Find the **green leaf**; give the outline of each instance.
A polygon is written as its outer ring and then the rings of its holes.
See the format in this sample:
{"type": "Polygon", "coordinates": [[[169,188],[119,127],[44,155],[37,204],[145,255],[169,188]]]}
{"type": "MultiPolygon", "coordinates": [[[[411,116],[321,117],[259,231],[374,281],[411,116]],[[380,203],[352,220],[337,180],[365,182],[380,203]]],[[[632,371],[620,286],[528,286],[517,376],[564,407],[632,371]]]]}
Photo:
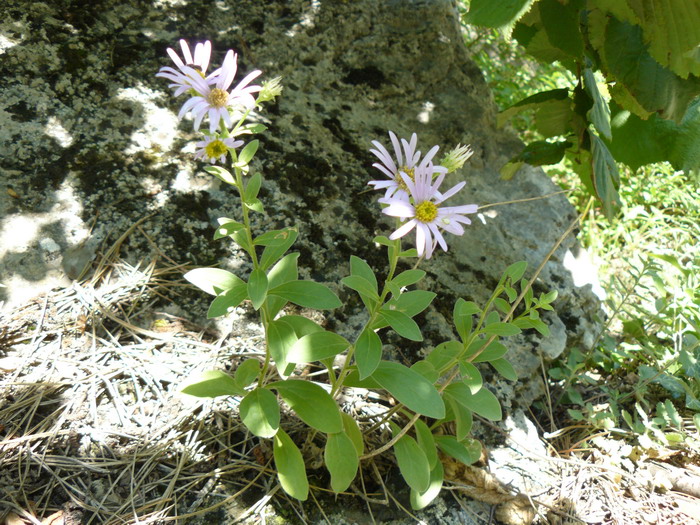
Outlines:
{"type": "Polygon", "coordinates": [[[538,109],[546,107],[554,103],[561,102],[569,100],[569,89],[556,89],[537,93],[522,100],[499,113],[497,117],[497,126],[502,127],[508,119],[521,112],[531,109],[538,109]]]}
{"type": "Polygon", "coordinates": [[[244,388],[252,383],[258,376],[260,372],[260,363],[257,359],[251,358],[242,362],[236,369],[234,374],[234,378],[236,382],[240,387],[244,388]]]}
{"type": "Polygon", "coordinates": [[[278,473],[278,477],[280,484],[285,492],[296,499],[303,501],[307,500],[309,487],[303,458],[301,453],[297,447],[288,435],[284,431],[280,429],[274,437],[273,446],[273,456],[278,473]]]}
{"type": "Polygon", "coordinates": [[[439,494],[443,485],[444,475],[444,471],[442,463],[438,461],[433,467],[430,473],[430,477],[429,486],[427,490],[423,492],[418,492],[411,488],[410,497],[410,501],[412,509],[417,510],[423,509],[431,503],[439,494]]]}
{"type": "Polygon", "coordinates": [[[588,132],[591,139],[592,161],[592,178],[597,197],[601,200],[606,217],[611,218],[615,216],[621,205],[621,202],[616,188],[619,186],[619,175],[616,163],[603,141],[594,134],[596,133],[588,132]]]}
{"type": "Polygon", "coordinates": [[[420,414],[437,419],[443,418],[445,414],[445,408],[441,397],[434,385],[418,373],[398,363],[386,361],[381,361],[371,378],[408,408],[420,414]]]}
{"type": "Polygon", "coordinates": [[[246,207],[247,208],[258,213],[264,213],[264,209],[262,203],[259,199],[255,198],[243,202],[243,203],[246,207]]]}
{"type": "Polygon", "coordinates": [[[578,60],[583,55],[583,39],[579,27],[579,10],[576,2],[569,2],[566,6],[556,0],[539,0],[537,6],[539,10],[540,17],[550,43],[578,60]]]}
{"type": "Polygon", "coordinates": [[[438,446],[444,453],[461,462],[466,465],[471,465],[480,459],[481,453],[481,446],[477,440],[470,439],[463,443],[459,441],[452,436],[436,436],[435,439],[438,446]]]}
{"type": "Polygon", "coordinates": [[[512,282],[516,282],[520,280],[523,276],[527,268],[528,264],[526,261],[519,261],[508,266],[504,272],[504,276],[509,277],[512,282]]]}
{"type": "MultiPolygon", "coordinates": [[[[605,40],[602,56],[609,72],[647,113],[656,113],[665,118],[680,122],[689,104],[700,92],[700,81],[697,77],[681,78],[652,58],[644,41],[642,28],[619,20],[611,16],[605,28],[605,40]]],[[[638,108],[618,98],[625,108],[639,114],[638,108]]],[[[647,116],[641,113],[642,118],[647,116]]]]}
{"type": "Polygon", "coordinates": [[[248,296],[247,288],[247,284],[241,280],[239,280],[240,282],[233,288],[222,293],[213,300],[208,311],[207,316],[209,319],[226,315],[245,300],[248,296]]]}
{"type": "Polygon", "coordinates": [[[426,358],[426,361],[430,362],[439,373],[445,373],[449,364],[456,365],[456,358],[461,352],[463,348],[461,344],[455,341],[449,341],[440,344],[431,351],[426,358]]]}
{"type": "Polygon", "coordinates": [[[413,364],[410,368],[420,374],[430,382],[434,384],[439,378],[439,374],[432,364],[424,359],[413,364]]]}
{"type": "Polygon", "coordinates": [[[225,169],[218,166],[208,166],[204,168],[205,172],[218,178],[224,182],[231,185],[236,185],[235,179],[230,172],[225,169]]]}
{"type": "MultiPolygon", "coordinates": [[[[424,452],[412,437],[404,435],[393,445],[394,451],[399,468],[402,475],[407,484],[413,489],[419,492],[423,492],[427,490],[430,484],[430,467],[429,462],[424,452]]],[[[400,430],[395,424],[391,423],[393,434],[395,437],[400,430]]]]}
{"type": "Polygon", "coordinates": [[[432,469],[439,463],[436,446],[432,433],[426,423],[419,419],[415,423],[414,427],[416,432],[417,442],[425,454],[428,460],[430,468],[432,469]]]}
{"type": "Polygon", "coordinates": [[[297,337],[300,338],[308,334],[325,331],[322,327],[310,319],[302,316],[291,315],[287,315],[275,320],[278,322],[288,324],[294,331],[297,337]]]}
{"type": "Polygon", "coordinates": [[[544,138],[549,138],[568,134],[573,129],[572,124],[574,117],[571,99],[567,99],[555,101],[539,106],[535,113],[535,119],[536,129],[544,138]]]}
{"type": "MultiPolygon", "coordinates": [[[[298,276],[297,260],[300,254],[295,252],[285,255],[268,273],[268,289],[274,288],[286,282],[296,280],[298,276]]],[[[267,303],[269,314],[272,319],[277,315],[288,302],[283,298],[278,296],[272,296],[268,294],[267,303]]],[[[261,268],[264,268],[262,264],[265,253],[268,249],[266,247],[261,260],[261,268]]]]}
{"type": "MultiPolygon", "coordinates": [[[[359,293],[365,300],[369,300],[370,304],[374,305],[379,301],[379,297],[374,286],[368,280],[361,276],[357,275],[351,275],[340,279],[342,283],[349,288],[359,293]]],[[[372,308],[372,305],[367,307],[372,308]]]]}
{"type": "Polygon", "coordinates": [[[460,403],[448,392],[445,393],[445,398],[454,415],[456,422],[456,433],[457,439],[462,440],[469,434],[472,428],[473,422],[472,412],[460,403]]]}
{"type": "Polygon", "coordinates": [[[348,414],[341,411],[341,416],[343,423],[344,432],[351,440],[358,456],[362,455],[364,452],[364,443],[362,433],[357,423],[353,417],[348,414]]]}
{"type": "Polygon", "coordinates": [[[244,224],[231,219],[225,218],[218,218],[217,221],[219,224],[219,226],[216,230],[213,238],[217,240],[224,237],[229,236],[236,232],[244,229],[245,228],[244,224]]]}
{"type": "Polygon", "coordinates": [[[396,245],[396,241],[391,241],[388,237],[382,235],[374,237],[373,242],[377,244],[389,247],[395,247],[396,245]]]}
{"type": "Polygon", "coordinates": [[[453,311],[453,321],[456,329],[462,340],[466,341],[472,329],[472,317],[474,314],[481,313],[481,310],[476,303],[459,298],[455,303],[453,311]]]}
{"type": "Polygon", "coordinates": [[[381,340],[375,332],[367,327],[360,335],[355,345],[355,351],[354,355],[361,380],[371,376],[378,366],[382,356],[382,345],[381,340]]]}
{"type": "Polygon", "coordinates": [[[465,383],[451,383],[444,391],[464,407],[485,418],[494,421],[499,421],[502,417],[502,413],[500,404],[494,394],[483,386],[476,394],[472,394],[470,389],[465,383]]]}
{"type": "Polygon", "coordinates": [[[511,323],[499,322],[495,322],[485,326],[483,330],[486,334],[490,335],[507,336],[512,336],[521,333],[521,329],[515,325],[511,323]]]}
{"type": "MultiPolygon", "coordinates": [[[[298,232],[296,228],[287,228],[282,230],[276,230],[274,239],[267,243],[260,260],[260,267],[265,270],[279,259],[292,245],[296,240],[298,236],[298,232]]],[[[260,237],[258,237],[255,242],[259,241],[260,237]]],[[[296,274],[294,278],[296,279],[296,274]]]]}
{"type": "Polygon", "coordinates": [[[198,268],[185,273],[184,278],[197,287],[209,294],[217,296],[222,292],[233,289],[240,285],[243,281],[232,273],[223,269],[213,268],[198,268]]]}
{"type": "Polygon", "coordinates": [[[255,310],[258,310],[265,300],[267,294],[268,280],[266,273],[262,269],[258,268],[251,272],[248,282],[247,291],[255,310]]]}
{"type": "Polygon", "coordinates": [[[495,298],[494,297],[493,304],[497,310],[503,313],[503,314],[507,314],[510,310],[511,306],[510,305],[506,300],[499,297],[495,298]]]}
{"type": "Polygon", "coordinates": [[[238,156],[237,165],[242,166],[249,164],[256,152],[258,148],[259,144],[259,140],[255,139],[248,143],[243,149],[238,156]]]}
{"type": "Polygon", "coordinates": [[[510,162],[524,162],[532,166],[538,166],[556,164],[562,160],[567,148],[571,147],[572,143],[566,140],[553,141],[553,142],[542,140],[529,143],[520,154],[513,158],[510,162]]]}
{"type": "Polygon", "coordinates": [[[279,431],[280,415],[280,411],[276,396],[268,390],[264,388],[257,388],[247,394],[241,401],[239,407],[239,411],[241,419],[251,433],[259,437],[268,438],[272,437],[279,431]]]}
{"type": "Polygon", "coordinates": [[[252,245],[248,239],[247,232],[244,230],[240,230],[231,234],[231,238],[243,249],[249,254],[253,253],[254,249],[253,245],[252,245]]]}
{"type": "Polygon", "coordinates": [[[398,298],[392,300],[388,303],[387,307],[401,312],[410,317],[413,317],[427,308],[436,296],[437,295],[433,292],[422,290],[413,290],[402,293],[398,298]]]}
{"type": "MultiPolygon", "coordinates": [[[[494,340],[474,358],[469,361],[476,363],[490,361],[503,357],[508,351],[507,347],[498,341],[494,340]]],[[[474,355],[485,345],[486,340],[482,339],[475,339],[469,346],[465,356],[470,357],[474,355]]]]}
{"type": "Polygon", "coordinates": [[[477,393],[482,387],[483,383],[483,379],[480,372],[473,364],[467,361],[460,361],[459,364],[460,371],[463,383],[467,385],[472,393],[473,394],[477,393]]]}
{"type": "Polygon", "coordinates": [[[277,390],[280,396],[300,418],[308,425],[320,431],[328,433],[337,433],[343,431],[343,424],[338,406],[331,396],[320,386],[305,380],[285,380],[269,384],[267,388],[277,390]]]}
{"type": "Polygon", "coordinates": [[[423,339],[420,329],[415,321],[405,314],[394,310],[385,310],[383,306],[379,313],[381,320],[393,328],[401,336],[414,341],[422,341],[423,339]]]}
{"type": "Polygon", "coordinates": [[[283,284],[269,290],[268,294],[282,297],[287,300],[300,306],[318,309],[333,309],[338,307],[342,304],[336,295],[324,285],[311,281],[294,280],[283,284]]]}
{"type": "Polygon", "coordinates": [[[262,177],[260,173],[256,173],[249,178],[244,191],[244,202],[252,202],[257,199],[258,194],[261,187],[262,181],[262,177]]]}
{"type": "Polygon", "coordinates": [[[584,70],[584,86],[594,103],[592,108],[588,113],[588,117],[599,133],[609,140],[612,140],[611,121],[610,109],[607,102],[603,97],[600,92],[593,72],[589,67],[584,70]]]}
{"type": "Polygon", "coordinates": [[[212,398],[221,396],[238,395],[244,395],[245,392],[230,375],[222,371],[216,370],[210,370],[202,373],[195,379],[180,390],[183,393],[198,397],[207,397],[212,398]]]}
{"type": "Polygon", "coordinates": [[[353,255],[350,258],[350,269],[351,275],[362,277],[370,283],[376,295],[378,292],[378,285],[376,277],[370,266],[362,259],[353,255]]]}
{"type": "Polygon", "coordinates": [[[472,0],[469,5],[469,11],[465,17],[465,22],[469,24],[484,26],[492,28],[502,28],[511,26],[523,15],[529,10],[533,0],[508,0],[496,2],[492,0],[472,0]]]}
{"type": "Polygon", "coordinates": [[[289,359],[290,350],[298,339],[293,327],[281,320],[274,320],[269,323],[266,332],[268,349],[273,360],[281,377],[286,378],[291,374],[294,368],[294,362],[289,359]]]}
{"type": "Polygon", "coordinates": [[[325,463],[331,475],[331,488],[337,493],[344,491],[350,486],[357,473],[359,463],[358,454],[352,440],[343,432],[328,435],[324,456],[325,463]]]}
{"type": "Polygon", "coordinates": [[[295,363],[308,363],[321,360],[335,356],[348,348],[350,344],[346,339],[339,335],[328,331],[319,331],[305,335],[297,340],[289,351],[288,359],[295,363]]]}
{"type": "Polygon", "coordinates": [[[402,288],[416,283],[422,279],[426,275],[425,271],[416,269],[413,269],[404,271],[395,277],[390,281],[399,288],[402,288]]]}

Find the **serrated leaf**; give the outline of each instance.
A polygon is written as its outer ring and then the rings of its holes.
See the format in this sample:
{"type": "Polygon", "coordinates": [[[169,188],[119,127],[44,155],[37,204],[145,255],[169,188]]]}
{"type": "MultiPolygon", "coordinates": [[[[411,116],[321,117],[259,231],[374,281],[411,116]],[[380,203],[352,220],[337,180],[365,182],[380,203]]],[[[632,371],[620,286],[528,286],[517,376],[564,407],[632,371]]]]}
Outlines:
{"type": "Polygon", "coordinates": [[[619,175],[616,163],[603,141],[594,133],[590,132],[592,158],[592,179],[596,194],[602,203],[605,215],[610,219],[616,215],[621,205],[621,202],[616,188],[619,186],[619,175]]]}
{"type": "Polygon", "coordinates": [[[278,402],[276,396],[271,392],[264,388],[257,388],[247,394],[241,401],[239,408],[239,412],[241,419],[251,433],[259,437],[268,438],[273,436],[278,432],[280,420],[280,411],[278,402]]]}
{"type": "Polygon", "coordinates": [[[245,228],[244,224],[231,219],[225,218],[220,218],[216,220],[219,224],[219,226],[216,230],[213,238],[216,240],[230,235],[245,228]]]}
{"type": "Polygon", "coordinates": [[[187,272],[184,276],[185,279],[205,292],[212,295],[218,295],[222,292],[233,289],[240,285],[243,281],[231,272],[222,269],[214,268],[199,268],[187,272]]]}
{"type": "Polygon", "coordinates": [[[414,427],[415,427],[417,442],[425,454],[431,469],[432,469],[439,463],[436,446],[432,433],[426,423],[419,419],[415,423],[414,427]]]}
{"type": "Polygon", "coordinates": [[[465,17],[465,22],[469,24],[484,26],[492,28],[506,28],[513,25],[519,18],[529,10],[533,0],[512,0],[497,2],[490,0],[472,0],[469,5],[469,11],[465,17]]]}
{"type": "Polygon", "coordinates": [[[249,386],[258,376],[260,372],[260,363],[257,359],[249,358],[242,362],[236,369],[234,373],[234,378],[237,384],[243,388],[249,386]]]}
{"type": "Polygon", "coordinates": [[[359,374],[361,380],[371,376],[378,366],[382,356],[382,345],[381,340],[377,334],[367,327],[360,335],[355,345],[355,351],[354,355],[359,374]]]}
{"type": "Polygon", "coordinates": [[[331,488],[337,493],[344,491],[350,486],[357,473],[359,462],[357,451],[352,441],[344,432],[339,433],[329,434],[324,453],[325,464],[331,475],[331,488]]]}
{"type": "Polygon", "coordinates": [[[510,162],[522,161],[532,166],[538,166],[556,164],[562,160],[567,149],[574,144],[566,140],[550,141],[540,140],[528,144],[520,154],[513,158],[510,162]]]}
{"type": "Polygon", "coordinates": [[[576,3],[570,2],[565,5],[555,0],[539,0],[537,6],[541,20],[549,41],[552,45],[560,49],[574,58],[579,59],[583,53],[583,39],[579,27],[579,10],[576,3]]]}
{"type": "Polygon", "coordinates": [[[490,361],[491,366],[495,368],[497,372],[505,378],[511,381],[518,381],[518,376],[515,370],[510,362],[502,358],[490,361]]]}
{"type": "MultiPolygon", "coordinates": [[[[430,467],[429,462],[423,451],[411,436],[403,435],[393,446],[395,455],[399,469],[406,483],[413,489],[419,492],[423,492],[428,489],[430,482],[430,467]]],[[[394,436],[398,434],[399,428],[391,422],[392,431],[394,436]]]]}
{"type": "Polygon", "coordinates": [[[445,373],[447,366],[451,363],[452,365],[456,364],[457,357],[461,352],[463,348],[461,344],[455,341],[449,341],[440,344],[431,351],[426,358],[426,361],[430,362],[439,373],[445,373]]]}
{"type": "Polygon", "coordinates": [[[308,363],[321,360],[335,356],[348,348],[350,344],[346,339],[339,335],[328,331],[318,331],[306,335],[298,339],[289,351],[288,358],[291,362],[298,363],[308,363]]]}
{"type": "Polygon", "coordinates": [[[297,447],[288,435],[284,431],[280,429],[274,437],[273,446],[273,454],[280,484],[285,492],[296,499],[304,502],[308,497],[308,493],[309,487],[303,458],[301,453],[297,447]]]}
{"type": "Polygon", "coordinates": [[[320,386],[305,380],[285,380],[268,384],[267,388],[276,390],[280,396],[301,419],[308,425],[320,431],[328,433],[337,433],[343,431],[343,424],[338,406],[331,396],[320,386]]]}
{"type": "Polygon", "coordinates": [[[500,404],[494,394],[484,387],[483,387],[474,395],[466,384],[457,382],[449,385],[444,391],[464,407],[481,416],[492,421],[499,421],[502,417],[502,413],[500,404]]]}
{"type": "Polygon", "coordinates": [[[393,329],[401,336],[414,341],[422,341],[423,338],[417,323],[405,314],[394,310],[386,310],[382,309],[379,313],[381,319],[393,329]]]}
{"type": "Polygon", "coordinates": [[[442,488],[444,479],[444,471],[442,463],[438,461],[433,467],[430,473],[430,477],[429,486],[427,490],[423,492],[418,492],[411,488],[410,497],[410,501],[412,509],[417,510],[423,509],[431,503],[439,494],[442,488]]]}
{"type": "Polygon", "coordinates": [[[318,309],[333,309],[338,307],[342,304],[336,295],[328,288],[324,285],[311,281],[295,280],[283,284],[269,290],[267,294],[279,296],[300,306],[318,309]]]}
{"type": "Polygon", "coordinates": [[[248,297],[247,284],[241,280],[235,287],[222,293],[213,300],[207,313],[207,318],[213,318],[227,315],[231,310],[239,305],[248,297]]]}
{"type": "Polygon", "coordinates": [[[197,397],[207,397],[212,398],[221,396],[238,395],[243,395],[246,393],[229,374],[219,370],[210,370],[202,373],[180,390],[183,393],[197,397]]]}
{"type": "Polygon", "coordinates": [[[416,413],[437,419],[443,418],[445,414],[445,408],[441,397],[434,385],[418,373],[398,363],[386,361],[381,361],[371,378],[405,406],[416,413]]]}
{"type": "Polygon", "coordinates": [[[542,108],[554,103],[565,101],[569,99],[569,89],[555,89],[537,93],[526,98],[507,108],[498,114],[497,119],[497,126],[502,127],[505,122],[513,116],[523,111],[542,108]]]}
{"type": "Polygon", "coordinates": [[[392,283],[398,287],[401,288],[414,284],[418,282],[426,275],[425,271],[416,269],[413,269],[404,271],[392,279],[392,283]]]}
{"type": "Polygon", "coordinates": [[[574,115],[572,107],[572,100],[568,99],[554,101],[538,107],[535,113],[535,123],[536,129],[544,138],[550,138],[563,135],[567,135],[573,129],[572,122],[574,115]]]}
{"type": "Polygon", "coordinates": [[[609,140],[612,140],[611,123],[611,118],[610,109],[607,102],[603,97],[600,92],[593,72],[589,67],[584,70],[584,85],[586,90],[589,94],[593,101],[593,105],[591,109],[588,113],[589,120],[593,123],[598,132],[609,140]]]}
{"type": "Polygon", "coordinates": [[[472,439],[461,442],[452,436],[436,436],[435,439],[438,446],[443,452],[466,465],[471,465],[480,459],[481,453],[481,444],[476,440],[472,439]]]}
{"type": "Polygon", "coordinates": [[[511,323],[499,322],[495,322],[485,326],[483,329],[484,333],[489,335],[508,336],[512,336],[521,333],[521,329],[515,325],[511,323]]]}
{"type": "Polygon", "coordinates": [[[237,165],[243,166],[247,165],[251,161],[257,150],[259,145],[259,140],[255,139],[248,143],[243,149],[238,156],[237,165]]]}

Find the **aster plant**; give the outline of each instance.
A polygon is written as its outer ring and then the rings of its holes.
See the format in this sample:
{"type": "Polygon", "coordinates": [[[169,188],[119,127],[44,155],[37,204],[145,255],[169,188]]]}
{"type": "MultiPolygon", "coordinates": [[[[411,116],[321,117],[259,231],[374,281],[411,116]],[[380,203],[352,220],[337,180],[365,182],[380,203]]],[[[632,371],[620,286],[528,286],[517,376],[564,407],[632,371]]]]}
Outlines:
{"type": "Polygon", "coordinates": [[[424,350],[428,357],[409,366],[383,358],[382,347],[388,336],[422,343],[423,335],[414,317],[429,307],[436,294],[419,286],[426,272],[415,267],[424,259],[430,259],[438,245],[447,251],[446,233],[461,236],[478,208],[475,204],[443,206],[466,185],[461,181],[442,194],[439,189],[447,174],[459,170],[471,155],[470,147],[458,146],[445,156],[439,165],[432,163],[440,147],[434,145],[423,157],[417,148],[418,136],[400,140],[390,131],[394,156],[377,140],[370,151],[380,160],[374,165],[386,178],[368,183],[385,194],[379,201],[384,213],[397,221],[397,231],[373,240],[387,248],[388,264],[382,279],[365,260],[351,255],[348,275],[340,282],[358,295],[366,310],[364,325],[350,339],[333,332],[304,316],[291,313],[286,307],[290,303],[307,309],[332,310],[343,305],[337,295],[324,284],[298,278],[298,252],[287,253],[299,234],[295,227],[259,232],[251,228],[250,213],[265,213],[258,196],[263,177],[249,166],[258,149],[258,141],[242,139],[265,130],[263,125],[247,123],[250,111],[282,93],[279,78],[257,85],[250,83],[262,73],[254,70],[234,86],[238,55],[228,50],[221,67],[206,75],[211,52],[210,42],[196,44],[192,55],[188,43],[180,41],[184,61],[171,48],[168,52],[177,67],[163,67],[157,75],[170,81],[176,96],[188,95],[179,112],[180,119],[191,112],[196,131],[207,116],[209,125],[196,145],[194,157],[208,164],[204,170],[237,190],[241,205],[234,218],[220,218],[213,239],[229,238],[251,258],[252,270],[243,276],[218,268],[199,268],[188,272],[184,278],[213,297],[208,317],[225,316],[244,302],[258,313],[265,335],[264,359],[249,358],[239,363],[232,374],[219,370],[206,371],[181,389],[184,393],[201,397],[233,396],[238,404],[240,418],[249,431],[260,439],[270,439],[280,487],[295,499],[307,500],[309,489],[306,466],[297,442],[281,427],[281,410],[290,411],[313,430],[303,446],[323,446],[330,487],[337,493],[346,491],[354,482],[362,462],[382,453],[392,453],[410,490],[411,505],[417,510],[429,504],[440,493],[444,475],[439,451],[467,465],[480,459],[481,444],[469,436],[474,413],[495,422],[502,417],[499,402],[483,382],[477,363],[488,363],[508,380],[517,380],[513,368],[504,357],[507,351],[500,339],[533,328],[547,335],[548,328],[539,318],[538,310],[549,310],[556,293],[533,296],[530,281],[522,280],[527,264],[519,262],[508,267],[485,305],[458,298],[453,311],[454,338],[424,350]],[[342,398],[356,387],[373,390],[384,407],[367,427],[344,410],[342,398]],[[367,451],[363,434],[371,427],[383,429],[384,445],[367,451]],[[416,248],[403,249],[400,242],[410,231],[416,231],[416,248]],[[300,372],[309,366],[321,369],[311,380],[300,372]],[[413,268],[399,271],[400,263],[418,259],[413,268]]]}

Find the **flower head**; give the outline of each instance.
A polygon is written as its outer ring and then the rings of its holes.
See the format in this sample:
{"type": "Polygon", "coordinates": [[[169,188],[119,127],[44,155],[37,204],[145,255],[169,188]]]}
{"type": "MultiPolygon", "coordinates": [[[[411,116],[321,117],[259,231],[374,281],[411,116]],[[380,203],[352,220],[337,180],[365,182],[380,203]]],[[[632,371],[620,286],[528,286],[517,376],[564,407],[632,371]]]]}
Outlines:
{"type": "Polygon", "coordinates": [[[402,173],[414,180],[416,170],[427,171],[431,177],[436,174],[442,174],[447,172],[447,168],[433,165],[431,161],[439,149],[438,145],[431,148],[421,161],[420,156],[421,151],[416,151],[417,135],[413,133],[409,142],[402,138],[400,142],[394,133],[390,131],[389,134],[394,150],[396,161],[382,144],[376,140],[372,142],[376,149],[369,150],[382,162],[372,164],[389,178],[386,180],[374,180],[367,183],[377,189],[386,189],[385,198],[395,197],[406,200],[408,199],[408,188],[404,181],[402,173]]]}
{"type": "Polygon", "coordinates": [[[222,138],[217,135],[205,136],[204,140],[196,143],[197,149],[194,154],[195,158],[200,158],[213,164],[218,161],[224,163],[229,149],[237,148],[243,145],[243,141],[230,138],[222,138]]]}
{"type": "Polygon", "coordinates": [[[222,67],[214,72],[208,78],[196,77],[196,71],[188,66],[184,66],[183,70],[189,77],[196,95],[183,104],[177,118],[181,118],[190,110],[194,117],[194,129],[198,130],[204,117],[208,114],[210,126],[210,132],[214,133],[219,128],[221,119],[229,129],[233,124],[229,110],[247,110],[255,107],[255,99],[251,93],[260,91],[261,87],[256,85],[248,85],[253,79],[260,75],[262,71],[256,70],[247,75],[236,87],[229,91],[237,70],[237,56],[233,51],[229,50],[224,60],[222,67]]]}
{"type": "Polygon", "coordinates": [[[282,93],[283,87],[281,83],[282,77],[276,77],[271,80],[262,82],[262,86],[257,98],[257,103],[267,102],[273,100],[282,93]]]}
{"type": "Polygon", "coordinates": [[[462,168],[466,161],[473,155],[473,151],[469,145],[465,146],[459,145],[445,155],[441,161],[441,165],[445,167],[448,173],[450,173],[462,168]]]}
{"type": "Polygon", "coordinates": [[[460,182],[445,193],[440,193],[438,190],[445,177],[444,173],[439,174],[437,178],[433,183],[433,175],[429,166],[416,167],[413,180],[405,173],[400,174],[409,191],[409,199],[405,200],[397,197],[383,198],[378,202],[389,205],[381,211],[386,214],[408,221],[391,234],[390,239],[394,240],[404,236],[415,228],[416,232],[416,246],[419,257],[425,255],[426,259],[430,259],[437,244],[445,251],[449,248],[440,230],[444,230],[457,235],[461,235],[465,232],[462,224],[471,224],[471,220],[463,214],[475,213],[478,209],[476,204],[447,207],[441,206],[442,202],[455,194],[464,186],[466,182],[460,182]]]}
{"type": "Polygon", "coordinates": [[[184,60],[184,62],[172,48],[167,49],[168,54],[176,65],[179,71],[171,67],[164,67],[160,69],[156,76],[168,79],[174,82],[168,86],[175,89],[174,95],[177,96],[193,88],[192,82],[192,78],[201,78],[205,75],[209,62],[211,54],[211,42],[196,43],[193,56],[187,42],[181,39],[180,43],[184,60]]]}

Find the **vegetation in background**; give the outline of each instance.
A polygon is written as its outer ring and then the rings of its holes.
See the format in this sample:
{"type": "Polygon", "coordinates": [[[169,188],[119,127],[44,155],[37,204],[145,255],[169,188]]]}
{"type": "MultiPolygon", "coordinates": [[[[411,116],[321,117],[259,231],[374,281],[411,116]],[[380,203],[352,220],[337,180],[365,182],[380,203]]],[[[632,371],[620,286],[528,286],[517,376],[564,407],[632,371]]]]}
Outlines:
{"type": "MultiPolygon", "coordinates": [[[[554,413],[561,407],[573,425],[584,423],[592,430],[601,429],[631,436],[642,446],[680,444],[697,445],[689,430],[700,428],[700,279],[696,268],[700,267],[700,194],[693,165],[686,172],[675,169],[684,166],[675,159],[675,166],[668,162],[643,165],[653,161],[674,160],[661,149],[679,140],[679,125],[652,114],[646,121],[630,112],[624,125],[614,119],[626,111],[613,103],[611,125],[613,141],[603,138],[601,143],[630,167],[620,166],[619,215],[612,224],[593,207],[584,219],[579,240],[588,248],[600,270],[607,296],[605,302],[608,317],[591,350],[573,349],[548,371],[550,378],[562,388],[551,399],[554,413]],[[625,143],[625,133],[635,131],[638,143],[625,143]],[[639,149],[649,148],[649,133],[656,133],[655,146],[642,154],[639,149]]],[[[561,61],[538,61],[541,51],[532,52],[535,39],[525,48],[505,30],[472,26],[466,22],[478,16],[464,17],[465,43],[483,71],[498,104],[533,153],[536,144],[553,143],[547,127],[560,112],[590,119],[584,133],[599,133],[593,115],[576,113],[575,97],[586,93],[586,85],[581,86],[580,72],[571,72],[571,60],[560,54],[561,61]],[[566,92],[566,97],[556,98],[553,94],[566,92]],[[536,99],[543,93],[548,93],[540,102],[536,99]]],[[[557,138],[573,142],[547,171],[563,187],[572,190],[571,201],[582,213],[589,201],[587,191],[576,183],[577,157],[586,144],[575,144],[570,135],[557,138]]],[[[540,10],[581,8],[582,2],[561,3],[558,7],[542,0],[540,10]]],[[[610,96],[598,72],[595,84],[601,89],[601,110],[610,96]]],[[[589,2],[599,11],[604,2],[589,2]]],[[[539,35],[542,50],[550,45],[539,35]]],[[[614,100],[624,85],[611,91],[614,100]]],[[[624,2],[607,2],[609,6],[620,7],[624,2]]],[[[537,12],[521,22],[536,20],[537,12]]],[[[631,104],[631,96],[619,103],[631,104]]],[[[462,11],[467,14],[469,7],[466,1],[462,11]]],[[[513,36],[525,30],[522,26],[513,36]]]]}

